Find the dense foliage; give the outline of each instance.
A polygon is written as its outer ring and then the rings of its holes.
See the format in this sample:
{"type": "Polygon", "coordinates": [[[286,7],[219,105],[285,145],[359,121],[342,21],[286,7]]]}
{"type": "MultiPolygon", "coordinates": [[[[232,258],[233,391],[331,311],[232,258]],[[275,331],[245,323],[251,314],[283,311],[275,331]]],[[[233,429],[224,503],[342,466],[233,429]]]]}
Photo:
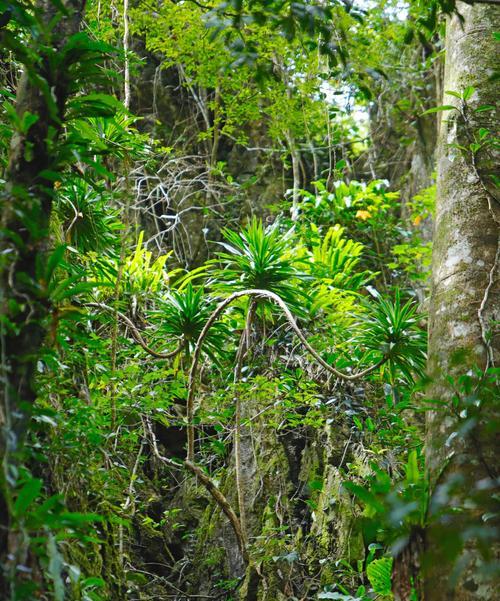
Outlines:
{"type": "MultiPolygon", "coordinates": [[[[490,549],[496,535],[493,478],[466,492],[460,470],[444,470],[436,488],[425,468],[425,412],[438,410],[459,420],[452,436],[476,441],[498,429],[498,421],[482,417],[497,400],[498,369],[470,371],[450,380],[454,392],[451,401],[426,396],[427,303],[435,190],[433,164],[438,81],[441,75],[444,16],[456,11],[455,2],[226,2],[100,1],[0,1],[1,87],[0,140],[2,224],[2,431],[2,592],[9,600],[195,599],[420,599],[426,529],[433,520],[443,525],[442,557],[460,573],[462,552],[471,535],[478,541],[488,578],[499,573],[490,549]],[[454,521],[457,510],[467,515],[469,530],[454,521]]],[[[487,129],[464,152],[471,157],[496,141],[487,129]]],[[[466,111],[467,92],[459,95],[466,111]]]]}

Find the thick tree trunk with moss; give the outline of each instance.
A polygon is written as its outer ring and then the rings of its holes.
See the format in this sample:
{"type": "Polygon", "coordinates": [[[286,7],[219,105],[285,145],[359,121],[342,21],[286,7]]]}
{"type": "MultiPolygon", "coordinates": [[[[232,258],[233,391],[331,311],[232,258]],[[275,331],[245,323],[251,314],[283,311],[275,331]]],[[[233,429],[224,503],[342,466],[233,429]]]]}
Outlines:
{"type": "MultiPolygon", "coordinates": [[[[497,82],[494,77],[498,47],[492,34],[500,29],[500,7],[481,3],[467,4],[458,1],[457,7],[463,19],[453,15],[448,24],[446,42],[446,60],[444,90],[460,93],[465,100],[446,93],[442,104],[454,105],[459,109],[443,112],[438,151],[438,194],[436,209],[429,339],[429,374],[432,379],[431,398],[450,403],[454,391],[446,377],[458,377],[476,366],[482,370],[499,363],[500,335],[494,328],[500,317],[499,270],[499,239],[500,207],[491,177],[495,159],[490,148],[476,149],[473,144],[481,129],[494,131],[495,110],[476,110],[496,102],[497,82]]],[[[429,412],[427,427],[427,457],[433,488],[437,491],[454,476],[462,479],[461,490],[472,494],[480,481],[491,483],[496,476],[495,441],[489,430],[476,428],[471,435],[460,431],[461,416],[453,417],[453,412],[442,410],[429,412]]],[[[482,561],[474,540],[465,548],[466,560],[457,581],[447,560],[442,539],[447,538],[445,524],[433,513],[431,504],[431,525],[428,538],[428,567],[426,579],[426,601],[477,601],[496,598],[493,591],[478,575],[482,561]]],[[[463,531],[467,524],[455,517],[453,528],[463,531]]],[[[463,505],[464,499],[452,497],[447,504],[463,505]]],[[[483,415],[479,421],[489,422],[491,415],[483,415]]]]}
{"type": "Polygon", "coordinates": [[[66,101],[71,90],[70,74],[51,67],[51,53],[62,48],[70,36],[79,32],[86,0],[70,0],[60,3],[68,10],[65,16],[54,1],[42,0],[37,3],[37,13],[42,16],[40,28],[47,45],[36,47],[40,59],[21,75],[16,96],[16,111],[20,121],[28,114],[36,117],[32,125],[15,131],[12,138],[4,193],[1,198],[0,287],[2,362],[1,370],[2,394],[0,409],[0,452],[3,468],[0,478],[0,562],[3,568],[0,573],[0,591],[7,595],[9,569],[23,564],[22,533],[10,532],[8,480],[24,437],[30,408],[35,399],[34,376],[37,359],[45,334],[45,322],[50,310],[49,303],[44,294],[44,283],[41,271],[48,244],[50,215],[53,201],[54,179],[47,171],[57,171],[58,139],[62,129],[66,101]],[[51,103],[45,90],[50,90],[51,103]]]}

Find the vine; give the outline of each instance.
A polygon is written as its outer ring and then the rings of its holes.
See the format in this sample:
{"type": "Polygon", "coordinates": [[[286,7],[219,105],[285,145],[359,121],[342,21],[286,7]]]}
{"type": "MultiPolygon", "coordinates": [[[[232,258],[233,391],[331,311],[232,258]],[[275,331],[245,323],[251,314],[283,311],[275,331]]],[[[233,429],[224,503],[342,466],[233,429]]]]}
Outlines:
{"type": "MultiPolygon", "coordinates": [[[[500,217],[496,214],[500,207],[500,201],[489,189],[478,165],[478,154],[480,150],[492,144],[494,140],[489,140],[490,132],[485,128],[480,128],[478,132],[474,132],[470,115],[470,108],[467,101],[474,92],[474,87],[467,87],[459,96],[460,102],[457,108],[467,140],[468,147],[458,146],[462,152],[465,160],[471,168],[476,179],[486,197],[489,212],[494,223],[500,227],[500,217]]],[[[488,339],[487,328],[485,321],[484,314],[489,298],[490,291],[494,283],[495,275],[499,265],[500,255],[500,229],[497,239],[497,247],[492,266],[489,271],[487,285],[477,313],[481,332],[481,337],[486,353],[486,359],[485,372],[490,366],[494,367],[495,361],[492,347],[488,339]]],[[[492,107],[480,107],[476,110],[488,109],[492,107]]]]}
{"type": "Polygon", "coordinates": [[[171,359],[178,355],[185,347],[185,341],[181,341],[179,345],[174,350],[167,352],[160,352],[153,349],[145,342],[139,331],[131,319],[121,312],[103,303],[90,302],[85,305],[91,307],[99,308],[114,314],[124,323],[130,328],[133,337],[136,343],[137,343],[148,353],[155,358],[164,359],[171,359]]]}
{"type": "Polygon", "coordinates": [[[188,378],[187,414],[188,430],[188,443],[187,460],[194,461],[194,385],[203,342],[210,329],[216,320],[225,309],[237,299],[245,296],[266,298],[271,300],[279,306],[303,347],[315,358],[322,367],[337,377],[347,381],[353,381],[364,377],[376,370],[389,360],[389,355],[385,354],[382,358],[373,365],[356,373],[348,374],[327,363],[309,343],[299,327],[286,303],[276,294],[268,290],[248,289],[233,293],[219,304],[208,319],[197,341],[188,378]]]}

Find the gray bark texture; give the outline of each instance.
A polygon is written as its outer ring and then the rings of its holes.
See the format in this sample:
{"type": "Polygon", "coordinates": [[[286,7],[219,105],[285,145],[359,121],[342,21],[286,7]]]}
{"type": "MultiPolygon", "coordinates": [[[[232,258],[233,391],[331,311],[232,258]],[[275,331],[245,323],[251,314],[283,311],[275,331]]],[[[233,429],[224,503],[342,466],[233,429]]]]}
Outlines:
{"type": "MultiPolygon", "coordinates": [[[[497,70],[498,44],[492,34],[500,29],[500,6],[458,2],[457,7],[462,19],[455,15],[448,21],[443,105],[456,105],[459,110],[443,112],[438,144],[438,186],[435,222],[429,333],[429,374],[432,380],[430,398],[450,404],[454,390],[447,377],[457,377],[476,367],[482,369],[500,365],[500,338],[498,327],[500,316],[499,259],[500,206],[497,192],[492,184],[496,157],[490,147],[471,153],[470,146],[481,127],[495,133],[496,110],[477,111],[478,107],[495,104],[498,81],[494,75],[497,70]],[[445,91],[462,93],[469,85],[475,89],[465,102],[445,91]]],[[[464,497],[477,491],[480,482],[489,483],[489,497],[498,479],[495,437],[488,428],[477,429],[470,433],[460,431],[460,416],[454,416],[452,411],[441,410],[429,412],[427,420],[427,460],[435,497],[453,477],[461,478],[461,493],[448,499],[448,506],[464,507],[464,497]]],[[[431,501],[430,517],[433,524],[428,533],[428,550],[425,601],[485,601],[500,598],[491,580],[481,578],[482,567],[493,563],[498,551],[494,541],[490,543],[490,559],[479,553],[473,530],[457,565],[447,564],[444,548],[454,533],[437,514],[431,501]]],[[[461,537],[467,525],[458,511],[450,522],[461,537]]],[[[481,416],[480,422],[493,423],[493,408],[481,416]]],[[[473,507],[478,523],[482,520],[482,509],[473,507]]]]}

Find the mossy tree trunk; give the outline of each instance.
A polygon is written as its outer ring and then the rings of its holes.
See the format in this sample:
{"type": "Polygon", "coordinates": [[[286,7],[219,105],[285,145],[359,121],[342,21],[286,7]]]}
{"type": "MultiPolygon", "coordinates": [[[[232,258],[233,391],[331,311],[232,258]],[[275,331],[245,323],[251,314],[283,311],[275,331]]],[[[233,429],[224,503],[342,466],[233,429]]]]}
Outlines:
{"type": "Polygon", "coordinates": [[[0,289],[2,366],[1,371],[2,391],[0,409],[0,451],[3,467],[0,477],[0,559],[3,569],[0,573],[0,593],[6,594],[9,587],[9,568],[23,563],[22,535],[10,530],[8,480],[25,435],[30,409],[36,396],[33,380],[37,361],[46,331],[46,320],[50,313],[50,306],[45,294],[41,267],[44,263],[49,239],[49,225],[54,193],[54,172],[57,172],[58,139],[63,127],[66,100],[71,91],[71,76],[69,72],[53,68],[53,55],[62,48],[70,36],[79,32],[86,0],[69,0],[61,2],[66,11],[65,15],[55,1],[39,0],[35,7],[37,37],[30,52],[25,53],[27,66],[20,78],[16,95],[16,112],[21,123],[27,115],[33,115],[31,127],[18,127],[12,137],[4,191],[1,198],[0,289]],[[30,61],[32,55],[36,60],[30,61]]]}
{"type": "MultiPolygon", "coordinates": [[[[459,109],[443,112],[438,148],[438,187],[434,237],[434,248],[429,332],[429,374],[432,379],[431,398],[450,403],[454,390],[447,377],[457,377],[476,367],[482,370],[499,363],[500,337],[494,328],[500,317],[499,272],[499,238],[500,206],[492,181],[495,160],[490,146],[477,150],[470,146],[481,129],[494,131],[495,111],[485,106],[495,104],[497,88],[495,74],[498,46],[492,34],[500,28],[500,6],[489,4],[456,2],[461,17],[453,15],[447,26],[444,90],[460,93],[463,99],[445,93],[442,104],[455,106],[459,109]]],[[[428,413],[427,430],[427,460],[434,491],[444,490],[442,485],[458,476],[462,493],[449,499],[448,505],[464,506],[465,495],[474,493],[479,482],[493,482],[496,476],[495,441],[487,429],[476,429],[476,435],[466,435],[460,428],[461,417],[446,409],[428,413]]],[[[431,502],[431,526],[428,533],[428,565],[426,579],[426,601],[470,601],[494,599],[495,595],[477,574],[483,562],[474,539],[464,546],[462,575],[453,572],[452,562],[447,563],[446,541],[452,533],[432,509],[436,505],[431,502]]],[[[461,534],[468,525],[457,513],[453,519],[453,528],[461,534]]],[[[491,415],[483,415],[480,421],[491,422],[491,415]]],[[[464,519],[470,519],[470,512],[464,511],[464,519]]],[[[477,507],[477,519],[482,520],[477,507]]]]}

